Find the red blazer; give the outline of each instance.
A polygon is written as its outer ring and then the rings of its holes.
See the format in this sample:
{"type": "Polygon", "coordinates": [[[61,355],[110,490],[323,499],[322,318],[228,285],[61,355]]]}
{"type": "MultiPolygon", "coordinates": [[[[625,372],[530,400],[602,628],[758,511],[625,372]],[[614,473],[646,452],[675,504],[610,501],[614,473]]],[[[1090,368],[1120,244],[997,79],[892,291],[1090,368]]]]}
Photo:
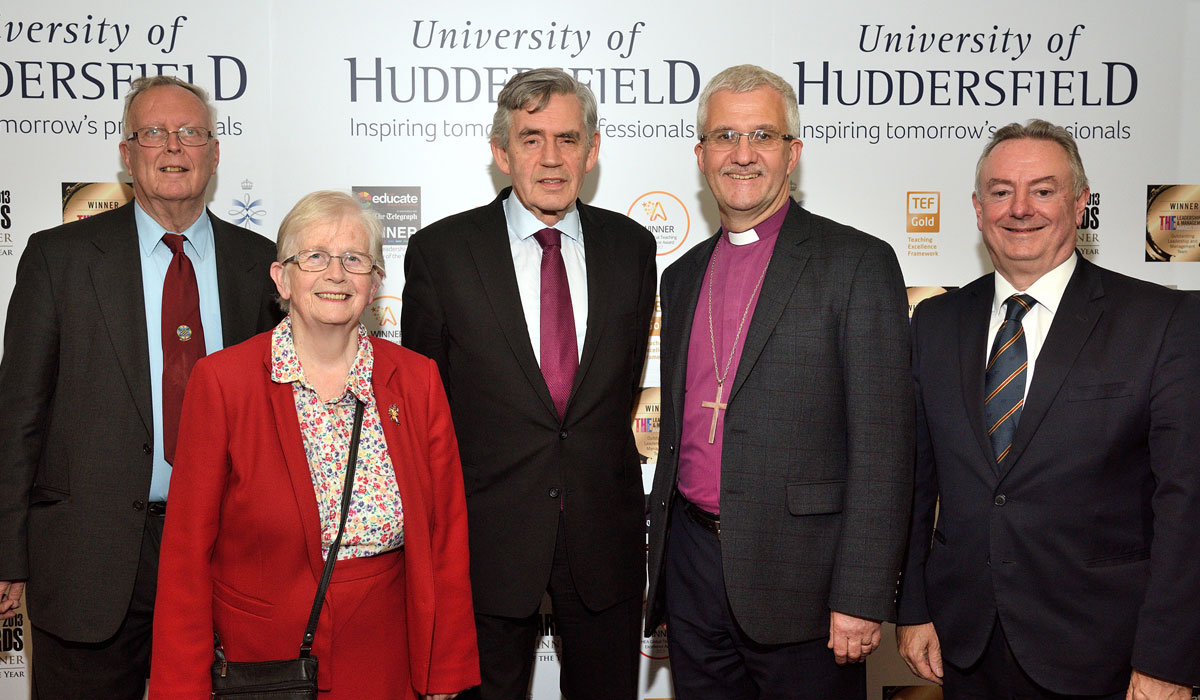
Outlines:
{"type": "MultiPolygon", "coordinates": [[[[232,660],[295,658],[324,563],[319,546],[319,515],[290,385],[269,380],[270,332],[200,360],[193,371],[184,403],[177,463],[174,468],[159,571],[150,698],[209,697],[214,626],[232,660]]],[[[374,351],[373,388],[404,506],[405,610],[410,673],[414,690],[421,694],[456,692],[480,682],[468,569],[467,526],[461,466],[450,414],[435,362],[394,344],[371,338],[374,351]]],[[[319,687],[331,685],[331,632],[335,623],[337,595],[332,585],[321,614],[313,649],[320,662],[319,687]]]]}

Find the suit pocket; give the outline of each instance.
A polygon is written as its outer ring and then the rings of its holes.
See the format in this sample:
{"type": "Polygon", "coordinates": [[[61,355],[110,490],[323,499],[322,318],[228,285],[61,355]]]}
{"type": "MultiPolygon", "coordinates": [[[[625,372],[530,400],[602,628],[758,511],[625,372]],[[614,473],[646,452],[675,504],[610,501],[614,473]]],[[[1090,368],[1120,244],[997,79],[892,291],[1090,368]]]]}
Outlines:
{"type": "Polygon", "coordinates": [[[1067,401],[1083,401],[1116,398],[1133,395],[1132,384],[1128,382],[1115,382],[1111,383],[1074,386],[1068,387],[1067,396],[1067,401]]]}
{"type": "Polygon", "coordinates": [[[215,599],[229,608],[267,620],[272,619],[274,606],[270,603],[239,592],[229,586],[213,579],[213,593],[215,599]]]}
{"type": "Polygon", "coordinates": [[[1096,568],[1114,566],[1142,561],[1149,559],[1150,555],[1150,548],[1147,547],[1136,550],[1116,555],[1110,555],[1088,559],[1084,563],[1086,568],[1096,568]]]}
{"type": "Polygon", "coordinates": [[[30,505],[48,505],[68,500],[70,495],[68,491],[52,487],[39,484],[34,484],[31,490],[29,500],[30,505]]]}
{"type": "Polygon", "coordinates": [[[845,480],[830,480],[815,482],[797,482],[786,485],[787,506],[789,513],[796,516],[840,513],[843,509],[845,480]]]}

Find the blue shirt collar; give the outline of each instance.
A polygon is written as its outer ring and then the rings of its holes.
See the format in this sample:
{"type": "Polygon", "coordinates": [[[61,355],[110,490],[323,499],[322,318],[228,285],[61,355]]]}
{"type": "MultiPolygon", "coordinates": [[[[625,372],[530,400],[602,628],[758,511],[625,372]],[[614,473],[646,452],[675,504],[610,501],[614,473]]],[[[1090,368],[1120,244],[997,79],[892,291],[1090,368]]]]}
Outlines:
{"type": "MultiPolygon", "coordinates": [[[[150,258],[156,246],[160,244],[163,234],[168,232],[141,207],[135,199],[134,211],[139,243],[143,257],[150,258]]],[[[182,233],[195,252],[197,262],[203,260],[213,248],[213,232],[207,209],[201,211],[201,215],[184,231],[170,233],[182,233]]]]}
{"type": "MultiPolygon", "coordinates": [[[[524,241],[548,226],[526,209],[514,192],[504,200],[504,208],[508,229],[519,239],[524,241]]],[[[552,226],[564,235],[577,242],[581,241],[582,235],[581,224],[577,207],[572,205],[560,221],[552,226]]]]}

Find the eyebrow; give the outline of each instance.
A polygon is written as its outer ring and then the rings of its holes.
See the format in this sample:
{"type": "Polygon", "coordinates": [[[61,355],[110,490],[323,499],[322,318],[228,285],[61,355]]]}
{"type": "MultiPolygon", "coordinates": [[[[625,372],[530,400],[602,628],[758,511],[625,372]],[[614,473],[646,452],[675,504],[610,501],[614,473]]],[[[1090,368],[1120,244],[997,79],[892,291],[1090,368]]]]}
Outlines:
{"type": "MultiPolygon", "coordinates": [[[[1036,185],[1046,183],[1058,184],[1058,178],[1054,175],[1049,175],[1033,180],[1029,185],[1036,185]]],[[[1014,186],[1016,185],[1010,180],[1002,178],[991,178],[985,183],[988,188],[1000,184],[1014,186]]]]}
{"type": "MultiPolygon", "coordinates": [[[[570,138],[578,140],[581,140],[580,132],[576,130],[567,130],[569,131],[556,132],[555,137],[558,138],[570,138]]],[[[540,136],[545,135],[544,129],[526,128],[519,131],[519,136],[523,137],[528,136],[540,136]]]]}

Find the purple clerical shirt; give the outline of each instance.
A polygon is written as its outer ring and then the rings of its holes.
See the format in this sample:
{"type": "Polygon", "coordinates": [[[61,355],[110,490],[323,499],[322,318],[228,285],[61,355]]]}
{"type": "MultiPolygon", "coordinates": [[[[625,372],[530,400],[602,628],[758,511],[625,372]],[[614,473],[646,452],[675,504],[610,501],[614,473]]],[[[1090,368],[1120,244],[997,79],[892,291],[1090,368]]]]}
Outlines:
{"type": "Polygon", "coordinates": [[[737,369],[758,297],[756,289],[773,252],[788,207],[787,203],[750,232],[730,234],[723,229],[715,252],[715,268],[711,257],[703,280],[689,341],[683,402],[678,484],[679,491],[687,499],[701,508],[714,513],[720,513],[720,471],[725,409],[717,410],[713,443],[708,442],[713,423],[714,409],[701,403],[714,403],[717,393],[717,371],[724,377],[721,403],[728,403],[737,369]],[[711,288],[712,328],[718,366],[714,371],[713,344],[709,331],[709,292],[711,288]],[[738,329],[744,314],[746,318],[739,336],[738,329]],[[725,371],[727,361],[730,365],[726,376],[725,371]]]}

